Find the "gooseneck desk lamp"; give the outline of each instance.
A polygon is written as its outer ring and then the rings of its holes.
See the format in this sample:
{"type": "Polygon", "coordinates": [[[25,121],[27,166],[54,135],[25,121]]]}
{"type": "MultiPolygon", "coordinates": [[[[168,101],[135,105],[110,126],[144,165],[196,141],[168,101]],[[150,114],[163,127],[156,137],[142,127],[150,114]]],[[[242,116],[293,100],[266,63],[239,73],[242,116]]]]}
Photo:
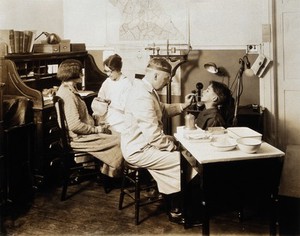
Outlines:
{"type": "Polygon", "coordinates": [[[45,35],[46,36],[46,40],[48,44],[57,44],[61,41],[60,37],[57,34],[53,33],[43,32],[33,40],[37,40],[40,36],[41,38],[41,35],[45,35]]]}

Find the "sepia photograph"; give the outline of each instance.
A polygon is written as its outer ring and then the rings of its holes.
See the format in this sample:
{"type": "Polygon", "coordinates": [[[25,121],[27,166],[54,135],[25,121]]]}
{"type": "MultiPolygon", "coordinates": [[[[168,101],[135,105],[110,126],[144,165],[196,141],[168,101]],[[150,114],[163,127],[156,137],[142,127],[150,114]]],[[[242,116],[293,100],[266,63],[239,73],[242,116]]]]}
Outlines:
{"type": "Polygon", "coordinates": [[[0,236],[115,235],[176,235],[249,236],[253,235],[292,236],[300,235],[300,108],[300,78],[294,70],[300,63],[300,47],[297,39],[300,32],[300,1],[295,0],[34,0],[0,0],[0,236]]]}

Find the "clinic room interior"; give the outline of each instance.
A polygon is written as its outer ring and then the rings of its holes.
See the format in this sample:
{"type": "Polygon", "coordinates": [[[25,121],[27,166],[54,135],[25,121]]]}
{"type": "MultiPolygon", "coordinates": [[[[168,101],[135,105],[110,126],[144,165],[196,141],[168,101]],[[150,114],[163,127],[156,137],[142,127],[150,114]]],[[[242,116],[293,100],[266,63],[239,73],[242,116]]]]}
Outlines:
{"type": "Polygon", "coordinates": [[[300,235],[300,135],[299,117],[300,85],[297,70],[300,59],[300,50],[297,40],[300,28],[300,3],[295,0],[88,0],[0,0],[0,205],[1,235],[300,235]]]}

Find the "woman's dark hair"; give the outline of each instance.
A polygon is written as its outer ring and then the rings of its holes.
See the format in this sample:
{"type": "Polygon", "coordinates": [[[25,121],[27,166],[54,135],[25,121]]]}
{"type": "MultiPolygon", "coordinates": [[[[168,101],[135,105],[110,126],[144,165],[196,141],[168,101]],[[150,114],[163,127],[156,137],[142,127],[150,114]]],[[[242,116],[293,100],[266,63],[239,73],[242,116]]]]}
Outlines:
{"type": "Polygon", "coordinates": [[[234,110],[234,98],[232,97],[232,93],[231,91],[226,84],[220,82],[214,81],[210,81],[209,83],[212,87],[214,91],[217,95],[218,97],[218,101],[217,99],[216,104],[221,114],[225,121],[227,126],[230,126],[232,123],[233,116],[234,110]]]}
{"type": "Polygon", "coordinates": [[[81,62],[79,60],[71,59],[66,59],[68,60],[64,60],[59,66],[57,74],[57,78],[62,81],[66,81],[79,78],[82,74],[82,70],[83,66],[81,62]]]}
{"type": "Polygon", "coordinates": [[[109,70],[120,72],[122,68],[122,58],[117,54],[116,54],[109,56],[105,61],[104,59],[103,65],[105,65],[111,69],[109,70]]]}

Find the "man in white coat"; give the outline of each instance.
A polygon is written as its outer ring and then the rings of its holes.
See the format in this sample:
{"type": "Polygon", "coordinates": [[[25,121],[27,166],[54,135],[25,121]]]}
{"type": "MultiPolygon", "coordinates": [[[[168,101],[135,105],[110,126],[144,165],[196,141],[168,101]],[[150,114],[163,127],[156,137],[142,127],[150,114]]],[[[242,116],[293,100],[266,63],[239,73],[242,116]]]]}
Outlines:
{"type": "Polygon", "coordinates": [[[121,149],[125,160],[129,163],[140,167],[147,168],[149,172],[157,182],[159,192],[163,194],[170,206],[169,213],[169,217],[170,221],[178,223],[184,223],[180,207],[181,176],[180,175],[180,154],[174,142],[172,137],[164,134],[162,119],[164,115],[171,116],[178,115],[192,103],[193,94],[186,95],[184,103],[166,104],[160,102],[159,97],[156,91],[160,90],[170,82],[172,67],[164,58],[152,58],[147,66],[145,77],[141,80],[136,78],[129,93],[125,107],[125,128],[121,136],[121,149]]]}

